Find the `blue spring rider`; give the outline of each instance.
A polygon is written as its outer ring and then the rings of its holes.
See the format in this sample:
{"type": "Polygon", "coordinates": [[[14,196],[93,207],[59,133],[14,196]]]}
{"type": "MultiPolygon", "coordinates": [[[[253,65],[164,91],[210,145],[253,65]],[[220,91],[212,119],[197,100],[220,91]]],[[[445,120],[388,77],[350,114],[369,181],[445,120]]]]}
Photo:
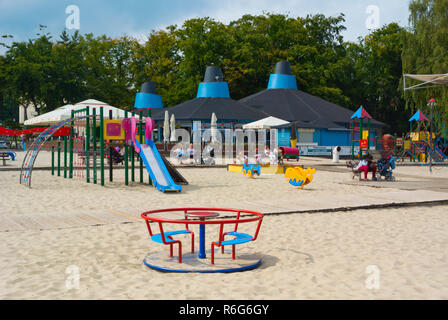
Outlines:
{"type": "Polygon", "coordinates": [[[257,155],[256,159],[256,164],[249,164],[248,162],[248,158],[246,155],[244,158],[243,168],[242,169],[243,175],[247,175],[251,178],[253,179],[255,174],[259,176],[261,175],[261,166],[259,162],[259,156],[257,155]]]}

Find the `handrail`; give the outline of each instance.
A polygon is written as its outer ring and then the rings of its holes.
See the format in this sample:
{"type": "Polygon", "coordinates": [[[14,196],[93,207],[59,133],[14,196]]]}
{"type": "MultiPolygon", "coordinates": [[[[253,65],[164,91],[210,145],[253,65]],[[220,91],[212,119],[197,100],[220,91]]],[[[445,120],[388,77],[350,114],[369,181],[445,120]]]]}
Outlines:
{"type": "Polygon", "coordinates": [[[162,209],[147,211],[141,214],[141,217],[147,221],[161,222],[179,224],[235,224],[252,222],[262,220],[263,218],[263,214],[253,211],[248,210],[216,208],[173,208],[169,209],[162,209]],[[213,211],[235,213],[246,213],[257,216],[253,218],[244,218],[221,220],[214,220],[202,221],[198,220],[176,219],[171,219],[152,217],[150,216],[151,214],[167,212],[182,212],[186,213],[189,211],[213,211]]]}

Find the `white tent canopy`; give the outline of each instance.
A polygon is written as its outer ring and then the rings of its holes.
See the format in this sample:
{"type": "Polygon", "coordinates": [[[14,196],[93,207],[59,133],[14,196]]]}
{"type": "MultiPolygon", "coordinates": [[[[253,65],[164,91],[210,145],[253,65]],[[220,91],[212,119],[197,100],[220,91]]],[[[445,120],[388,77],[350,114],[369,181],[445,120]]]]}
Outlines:
{"type": "Polygon", "coordinates": [[[271,127],[288,124],[290,122],[274,117],[271,116],[248,124],[243,125],[243,129],[270,129],[271,127]]]}
{"type": "Polygon", "coordinates": [[[58,108],[52,111],[35,117],[25,121],[24,124],[28,126],[33,125],[53,125],[58,123],[62,121],[70,119],[72,110],[77,110],[82,109],[88,106],[92,109],[95,108],[97,109],[96,113],[99,114],[99,108],[103,106],[103,112],[104,118],[108,118],[110,109],[112,111],[112,115],[113,119],[125,119],[125,111],[115,107],[111,106],[106,103],[93,99],[89,99],[78,103],[74,105],[66,105],[58,108]]]}
{"type": "Polygon", "coordinates": [[[406,90],[426,88],[434,86],[447,86],[448,84],[448,74],[405,74],[403,75],[404,83],[404,88],[405,92],[406,90]],[[406,87],[406,78],[410,78],[416,80],[421,81],[422,83],[408,87],[406,87]]]}

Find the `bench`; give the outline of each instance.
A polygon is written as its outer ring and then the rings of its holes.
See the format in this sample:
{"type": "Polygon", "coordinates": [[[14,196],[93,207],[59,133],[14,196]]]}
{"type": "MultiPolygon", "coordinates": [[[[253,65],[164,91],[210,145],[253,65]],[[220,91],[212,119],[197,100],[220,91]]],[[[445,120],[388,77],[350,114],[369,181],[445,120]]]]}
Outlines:
{"type": "Polygon", "coordinates": [[[0,159],[3,160],[3,166],[6,166],[6,160],[10,160],[15,161],[15,153],[11,152],[0,152],[0,159]]]}
{"type": "Polygon", "coordinates": [[[292,159],[296,159],[298,162],[300,157],[300,152],[298,148],[286,147],[281,147],[279,148],[281,151],[282,155],[282,159],[288,159],[286,160],[292,159]]]}
{"type": "Polygon", "coordinates": [[[348,166],[346,167],[351,169],[352,179],[353,179],[357,176],[360,182],[362,178],[361,174],[362,172],[355,169],[357,167],[358,163],[357,161],[347,161],[346,164],[348,166]]]}

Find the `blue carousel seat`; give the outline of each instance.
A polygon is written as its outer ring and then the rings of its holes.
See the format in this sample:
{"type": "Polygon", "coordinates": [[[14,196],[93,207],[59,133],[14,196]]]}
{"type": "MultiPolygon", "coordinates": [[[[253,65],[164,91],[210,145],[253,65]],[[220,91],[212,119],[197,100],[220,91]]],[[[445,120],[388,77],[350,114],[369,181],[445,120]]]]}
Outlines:
{"type": "Polygon", "coordinates": [[[236,238],[229,240],[223,241],[221,242],[221,246],[241,244],[249,242],[253,240],[253,236],[252,236],[248,234],[236,232],[227,232],[229,233],[225,233],[224,236],[230,235],[228,236],[233,236],[236,238]]]}
{"type": "MultiPolygon", "coordinates": [[[[178,230],[180,231],[176,231],[164,232],[165,237],[165,241],[168,243],[176,241],[172,239],[171,236],[180,234],[184,234],[191,233],[190,231],[186,230],[178,230]]],[[[161,234],[161,233],[157,234],[156,234],[151,237],[151,240],[155,241],[155,242],[163,244],[163,240],[161,234]]]]}

